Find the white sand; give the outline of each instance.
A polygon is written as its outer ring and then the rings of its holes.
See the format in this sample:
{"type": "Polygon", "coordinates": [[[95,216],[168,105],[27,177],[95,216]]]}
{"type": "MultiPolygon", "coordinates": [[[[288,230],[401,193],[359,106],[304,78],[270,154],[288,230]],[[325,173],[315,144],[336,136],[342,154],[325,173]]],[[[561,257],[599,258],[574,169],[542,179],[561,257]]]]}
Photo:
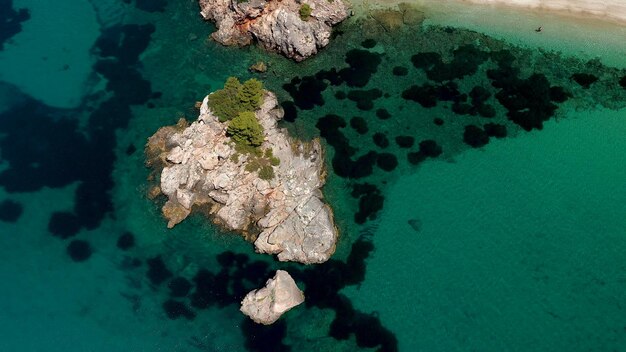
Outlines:
{"type": "Polygon", "coordinates": [[[426,14],[425,25],[443,25],[474,30],[514,44],[531,48],[542,48],[558,51],[584,59],[598,58],[607,65],[626,68],[626,0],[504,0],[351,0],[356,16],[367,16],[372,9],[381,8],[394,8],[401,2],[413,4],[426,14]],[[540,34],[534,31],[540,26],[544,27],[540,34]]]}
{"type": "Polygon", "coordinates": [[[552,11],[564,14],[576,15],[586,17],[593,17],[604,20],[614,21],[626,25],[626,1],[622,0],[459,0],[461,1],[479,4],[499,5],[533,9],[533,10],[552,11]]]}

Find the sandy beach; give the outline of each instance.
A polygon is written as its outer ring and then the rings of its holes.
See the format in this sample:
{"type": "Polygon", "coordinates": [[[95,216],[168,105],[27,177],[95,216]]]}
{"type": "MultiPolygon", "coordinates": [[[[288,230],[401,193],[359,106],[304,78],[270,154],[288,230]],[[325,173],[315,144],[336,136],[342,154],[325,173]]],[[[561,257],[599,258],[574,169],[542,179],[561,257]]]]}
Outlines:
{"type": "Polygon", "coordinates": [[[622,0],[460,0],[464,2],[487,5],[508,6],[543,11],[550,11],[565,15],[569,15],[582,16],[586,18],[591,17],[603,20],[612,21],[626,25],[626,1],[622,0]]]}
{"type": "Polygon", "coordinates": [[[488,7],[511,8],[525,10],[529,12],[542,13],[548,12],[564,16],[574,16],[580,19],[594,19],[626,26],[626,0],[438,0],[380,0],[376,1],[362,0],[351,0],[357,15],[363,13],[361,10],[390,7],[394,6],[400,3],[408,3],[419,7],[430,8],[451,6],[458,5],[480,5],[488,7]]]}
{"type": "Polygon", "coordinates": [[[626,67],[626,40],[626,0],[588,1],[578,0],[410,0],[350,0],[353,6],[355,17],[370,17],[373,10],[381,9],[399,9],[398,4],[409,4],[425,14],[425,25],[442,25],[473,30],[526,47],[543,48],[589,59],[599,58],[603,63],[618,67],[626,67]],[[539,26],[543,29],[539,33],[535,31],[539,26]]]}

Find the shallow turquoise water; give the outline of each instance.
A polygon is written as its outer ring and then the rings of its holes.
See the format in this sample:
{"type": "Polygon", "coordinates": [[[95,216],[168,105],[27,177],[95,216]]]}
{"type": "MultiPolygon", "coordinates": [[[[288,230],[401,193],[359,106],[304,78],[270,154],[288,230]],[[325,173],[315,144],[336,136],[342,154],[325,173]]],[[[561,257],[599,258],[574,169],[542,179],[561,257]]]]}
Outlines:
{"type": "MultiPolygon", "coordinates": [[[[250,327],[233,302],[196,308],[189,296],[173,299],[192,308],[194,318],[169,318],[162,304],[171,298],[167,284],[172,276],[192,280],[203,267],[215,273],[224,268],[217,256],[228,250],[244,256],[248,262],[274,269],[282,266],[268,257],[255,254],[248,243],[209,224],[198,215],[167,231],[156,204],[146,197],[150,184],[142,150],[145,140],[160,126],[174,123],[180,117],[195,118],[194,102],[218,87],[228,75],[248,77],[247,67],[261,58],[269,62],[271,70],[260,78],[285,101],[291,99],[283,87],[293,77],[311,75],[323,69],[344,67],[346,51],[362,48],[361,41],[372,36],[378,43],[369,51],[383,54],[378,70],[363,89],[378,88],[390,95],[376,100],[376,108],[386,108],[393,117],[382,121],[375,112],[356,109],[353,101],[335,99],[336,92],[351,90],[344,85],[331,86],[321,94],[326,103],[311,110],[299,110],[296,121],[284,124],[293,133],[306,139],[321,134],[316,125],[324,115],[363,116],[370,130],[362,136],[347,126],[341,130],[360,156],[371,150],[397,155],[398,166],[388,173],[379,167],[362,179],[347,179],[330,172],[325,192],[342,233],[335,259],[346,262],[353,244],[365,235],[374,246],[362,283],[337,279],[345,298],[330,296],[353,305],[359,320],[375,319],[397,339],[399,351],[458,351],[620,350],[626,343],[623,307],[625,278],[626,214],[626,137],[626,94],[616,83],[622,72],[575,59],[539,55],[536,50],[514,50],[526,75],[534,71],[545,73],[553,84],[565,86],[575,94],[540,131],[526,132],[505,118],[506,110],[490,97],[499,115],[489,121],[477,116],[456,116],[445,103],[429,109],[400,98],[404,88],[425,82],[424,72],[411,67],[411,56],[419,51],[439,50],[444,53],[462,43],[473,42],[490,51],[507,45],[475,33],[432,30],[417,38],[406,32],[390,35],[352,23],[317,57],[299,65],[255,48],[224,48],[206,40],[213,27],[199,19],[194,1],[170,3],[160,12],[143,11],[130,2],[64,3],[71,11],[73,29],[44,16],[50,5],[35,1],[15,0],[13,8],[30,8],[31,16],[0,52],[0,114],[2,142],[0,173],[18,170],[17,178],[0,177],[0,202],[9,199],[22,205],[17,221],[0,221],[2,296],[0,311],[0,351],[279,351],[365,351],[351,332],[345,340],[328,336],[337,313],[310,296],[313,307],[300,307],[287,314],[275,331],[250,327]],[[350,195],[353,185],[365,182],[377,185],[385,205],[372,220],[357,225],[358,200],[350,195]],[[443,147],[443,155],[414,166],[406,161],[407,150],[395,145],[394,136],[411,135],[418,141],[433,138],[443,147]],[[474,150],[462,141],[464,126],[492,121],[507,125],[509,139],[491,138],[488,145],[474,150]],[[116,54],[103,55],[94,42],[101,37],[122,43],[125,37],[143,38],[134,26],[118,39],[120,24],[154,25],[146,43],[139,39],[116,54]],[[78,215],[80,227],[66,239],[51,236],[50,220],[55,212],[78,215]],[[586,91],[571,81],[570,73],[592,67],[601,80],[586,91]],[[65,253],[73,240],[87,241],[94,252],[86,260],[77,262],[65,253]],[[172,275],[157,284],[149,277],[148,260],[159,256],[172,275]],[[137,245],[126,251],[115,245],[124,232],[132,232],[137,245]],[[391,146],[382,149],[371,142],[375,131],[388,134],[391,146]],[[110,72],[92,65],[121,59],[131,62],[110,72]],[[389,75],[397,64],[410,68],[407,77],[389,75]],[[96,195],[80,191],[84,183],[97,190],[110,182],[96,195]],[[125,55],[144,45],[135,61],[125,55]],[[114,73],[126,69],[120,86],[114,73]],[[597,105],[618,107],[622,110],[593,109],[597,105]],[[445,120],[443,127],[432,124],[435,116],[445,120]],[[135,72],[151,84],[147,91],[135,72]],[[24,101],[35,109],[18,109],[24,101]]],[[[335,262],[319,268],[291,266],[301,284],[317,278],[332,279],[341,266],[335,262]]],[[[268,276],[259,268],[243,267],[257,277],[238,279],[235,268],[226,277],[253,289],[268,276]]],[[[482,73],[494,63],[487,63],[478,73],[458,81],[462,92],[487,82],[482,73]]],[[[360,330],[375,337],[381,332],[373,325],[360,330]]],[[[64,221],[60,231],[72,231],[73,221],[64,221]]],[[[329,168],[336,150],[327,144],[329,168]]],[[[463,25],[463,20],[451,18],[449,23],[463,25]]]]}
{"type": "Polygon", "coordinates": [[[447,351],[455,350],[510,351],[548,350],[618,350],[626,345],[622,301],[626,280],[623,256],[626,249],[624,200],[626,196],[625,124],[623,110],[573,114],[577,118],[549,124],[544,131],[494,143],[482,150],[463,153],[453,163],[435,162],[424,165],[420,172],[406,176],[390,187],[386,205],[375,236],[376,253],[369,262],[367,278],[360,289],[349,293],[359,307],[374,307],[383,321],[397,333],[402,350],[447,351]],[[411,219],[419,220],[422,228],[417,232],[407,223],[411,219]]]}

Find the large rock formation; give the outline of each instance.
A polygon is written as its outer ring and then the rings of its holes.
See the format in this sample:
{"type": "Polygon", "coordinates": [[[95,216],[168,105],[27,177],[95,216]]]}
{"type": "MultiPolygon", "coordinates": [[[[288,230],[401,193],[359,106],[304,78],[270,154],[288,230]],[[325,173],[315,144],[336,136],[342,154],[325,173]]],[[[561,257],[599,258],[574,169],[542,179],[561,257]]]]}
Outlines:
{"type": "Polygon", "coordinates": [[[331,36],[332,26],[346,19],[350,12],[348,6],[341,0],[199,0],[202,15],[205,19],[215,21],[218,30],[211,36],[217,41],[225,45],[249,45],[254,38],[267,49],[277,51],[297,61],[301,61],[317,53],[318,50],[328,44],[331,36]],[[309,6],[311,10],[310,16],[306,17],[300,15],[301,6],[309,6]]]}
{"type": "MultiPolygon", "coordinates": [[[[337,234],[330,207],[323,202],[320,189],[325,181],[324,161],[322,147],[318,139],[306,143],[289,138],[286,131],[277,127],[277,121],[284,116],[273,93],[265,91],[262,106],[254,113],[264,130],[263,150],[271,149],[274,156],[280,160],[280,164],[273,167],[274,177],[270,180],[261,179],[258,172],[245,167],[255,156],[237,152],[233,143],[226,133],[227,124],[219,122],[208,106],[208,96],[202,102],[199,119],[188,126],[183,119],[178,125],[161,128],[150,138],[146,147],[147,165],[155,169],[155,178],[160,171],[160,190],[168,199],[162,209],[170,228],[185,219],[194,208],[208,213],[215,221],[228,229],[238,231],[254,242],[257,252],[277,254],[280,261],[295,261],[303,263],[319,263],[327,261],[334,251],[337,234]]],[[[155,197],[159,192],[158,188],[150,194],[155,197]]]]}
{"type": "Polygon", "coordinates": [[[240,310],[254,321],[260,324],[268,325],[273,323],[281,317],[283,313],[304,302],[304,297],[303,293],[297,286],[294,280],[286,271],[278,270],[273,278],[267,280],[266,286],[260,289],[249,292],[242,301],[240,310]]]}

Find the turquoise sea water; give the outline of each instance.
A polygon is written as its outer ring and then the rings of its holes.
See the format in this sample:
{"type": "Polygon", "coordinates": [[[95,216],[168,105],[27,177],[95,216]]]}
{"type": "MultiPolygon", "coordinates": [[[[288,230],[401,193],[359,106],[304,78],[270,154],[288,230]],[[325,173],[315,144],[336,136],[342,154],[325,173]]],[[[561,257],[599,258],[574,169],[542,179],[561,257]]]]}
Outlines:
{"type": "MultiPolygon", "coordinates": [[[[626,223],[626,90],[618,83],[626,75],[616,32],[605,32],[613,51],[584,45],[581,54],[551,37],[533,43],[497,27],[470,25],[461,15],[435,13],[424,23],[434,25],[388,32],[369,22],[347,21],[329,47],[301,65],[255,48],[224,48],[207,39],[214,27],[200,20],[195,1],[67,1],[57,4],[31,0],[14,0],[0,9],[7,23],[0,35],[0,244],[1,259],[0,351],[503,351],[619,351],[625,349],[626,223]],[[321,136],[328,150],[329,179],[324,191],[342,234],[334,260],[321,266],[284,265],[254,252],[250,244],[217,228],[199,214],[168,231],[158,205],[146,196],[151,185],[142,150],[147,138],[161,126],[175,123],[179,117],[196,118],[194,103],[231,76],[250,77],[247,68],[260,59],[269,63],[269,72],[258,77],[277,93],[289,112],[284,126],[301,138],[321,136]],[[538,128],[527,131],[509,119],[488,70],[515,74],[523,80],[537,73],[572,95],[538,128]],[[308,303],[293,310],[271,328],[256,327],[237,310],[241,293],[260,286],[276,268],[287,268],[305,291],[308,303]],[[468,112],[453,103],[479,85],[491,93],[484,101],[495,110],[494,118],[468,112]],[[461,65],[414,67],[413,54],[438,52],[446,63],[453,62],[455,48],[470,46],[457,57],[461,65]],[[574,73],[592,73],[599,78],[586,89],[571,78],[574,73]],[[468,124],[484,131],[488,122],[498,127],[499,134],[477,132],[464,138],[468,124]],[[509,51],[515,59],[511,67],[499,62],[495,53],[509,51]],[[358,91],[380,90],[380,97],[361,99],[358,91]],[[426,89],[404,99],[402,94],[414,85],[426,89]],[[439,25],[467,27],[493,35],[446,28],[439,25]],[[451,75],[456,88],[432,78],[451,75]],[[427,85],[449,87],[450,91],[429,93],[427,85]],[[397,66],[406,69],[406,75],[392,74],[397,66]],[[373,101],[372,110],[356,106],[373,101]],[[346,74],[334,74],[351,64],[346,74]],[[587,60],[601,54],[599,62],[587,60]]],[[[543,101],[546,94],[539,79],[521,89],[507,80],[507,93],[518,100],[543,101]]]]}

